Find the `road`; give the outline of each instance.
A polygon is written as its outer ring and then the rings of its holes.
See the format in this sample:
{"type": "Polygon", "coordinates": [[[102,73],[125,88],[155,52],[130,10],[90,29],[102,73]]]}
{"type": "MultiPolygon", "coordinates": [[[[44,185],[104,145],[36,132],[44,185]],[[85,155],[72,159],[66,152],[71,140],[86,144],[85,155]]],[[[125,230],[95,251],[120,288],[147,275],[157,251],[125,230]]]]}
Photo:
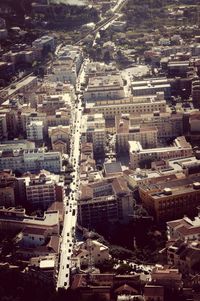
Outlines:
{"type": "Polygon", "coordinates": [[[75,45],[79,45],[82,42],[89,36],[95,34],[100,30],[105,27],[106,27],[107,29],[108,25],[112,24],[113,21],[119,18],[120,14],[119,14],[124,6],[125,6],[128,1],[129,0],[118,0],[118,1],[115,6],[115,7],[111,9],[111,13],[112,15],[108,17],[104,17],[98,24],[97,22],[96,28],[89,31],[85,36],[74,43],[75,45]]]}
{"type": "MultiPolygon", "coordinates": [[[[73,104],[72,123],[72,136],[71,143],[70,162],[73,166],[73,170],[72,174],[73,180],[70,186],[70,193],[68,197],[64,199],[65,211],[65,215],[63,228],[62,235],[62,239],[60,251],[60,258],[58,278],[57,284],[57,288],[63,288],[67,289],[70,285],[70,280],[71,258],[73,250],[73,246],[75,241],[75,231],[77,216],[77,202],[79,198],[79,187],[80,183],[79,176],[79,163],[80,149],[81,133],[82,111],[83,111],[81,99],[81,94],[79,94],[77,98],[78,102],[73,104]]],[[[84,79],[84,66],[89,60],[85,60],[78,77],[76,90],[80,93],[80,84],[84,79]]]]}
{"type": "MultiPolygon", "coordinates": [[[[84,64],[88,63],[87,59],[83,64],[77,80],[76,91],[79,93],[77,97],[78,102],[73,104],[71,133],[72,135],[71,141],[70,162],[73,166],[73,170],[72,175],[73,180],[70,186],[70,193],[68,197],[64,199],[65,211],[65,215],[62,234],[61,237],[62,237],[60,250],[59,271],[58,270],[57,288],[69,288],[70,284],[71,258],[73,252],[73,248],[75,240],[75,231],[77,216],[77,204],[79,197],[79,187],[80,183],[79,174],[79,161],[80,151],[81,135],[82,113],[83,110],[82,105],[81,96],[80,85],[84,80],[84,64]]],[[[85,37],[75,43],[76,46],[88,36],[88,35],[97,33],[100,29],[112,23],[112,21],[119,17],[119,13],[128,0],[119,0],[116,4],[112,11],[113,15],[109,17],[105,17],[101,24],[96,26],[96,28],[87,33],[85,37]]],[[[60,44],[57,48],[56,55],[62,46],[60,44]]]]}

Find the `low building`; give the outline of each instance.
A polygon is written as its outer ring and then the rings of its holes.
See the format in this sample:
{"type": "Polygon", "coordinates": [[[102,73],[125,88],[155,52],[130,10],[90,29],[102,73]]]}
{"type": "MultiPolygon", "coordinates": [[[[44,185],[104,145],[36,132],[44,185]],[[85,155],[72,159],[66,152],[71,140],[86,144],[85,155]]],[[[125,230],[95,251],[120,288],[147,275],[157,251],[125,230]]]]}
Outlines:
{"type": "Polygon", "coordinates": [[[173,287],[178,290],[182,288],[183,284],[182,279],[182,275],[179,271],[178,269],[169,268],[160,266],[155,266],[157,267],[153,268],[151,275],[151,282],[152,284],[164,286],[165,288],[169,287],[170,289],[173,287]]]}
{"type": "Polygon", "coordinates": [[[195,217],[194,219],[189,219],[191,218],[185,216],[181,219],[169,221],[167,223],[167,230],[168,238],[169,240],[180,239],[184,241],[189,240],[198,240],[200,237],[200,216],[195,217]]]}
{"type": "Polygon", "coordinates": [[[144,288],[144,301],[155,301],[159,300],[160,301],[164,301],[164,287],[162,286],[146,284],[144,288]]]}
{"type": "Polygon", "coordinates": [[[157,135],[158,131],[156,127],[154,126],[147,126],[143,125],[137,126],[131,126],[131,120],[129,119],[129,115],[124,115],[120,116],[116,116],[116,147],[118,152],[127,152],[129,148],[129,141],[136,141],[140,142],[143,148],[150,148],[157,147],[157,135]]]}
{"type": "Polygon", "coordinates": [[[173,146],[156,148],[146,149],[143,148],[140,142],[136,141],[129,141],[129,149],[130,163],[130,167],[133,169],[138,168],[141,163],[145,163],[146,161],[151,162],[155,160],[170,159],[175,158],[179,158],[183,157],[192,156],[193,152],[192,147],[186,140],[184,136],[180,137],[179,137],[174,140],[173,146]]]}
{"type": "Polygon", "coordinates": [[[26,227],[43,228],[45,228],[49,234],[55,235],[59,235],[60,230],[59,219],[59,212],[57,211],[45,211],[43,217],[31,216],[27,215],[24,208],[18,209],[19,208],[10,207],[6,209],[5,207],[0,207],[0,230],[2,231],[13,232],[20,231],[26,227]]]}
{"type": "Polygon", "coordinates": [[[198,274],[199,270],[200,262],[200,246],[199,239],[197,240],[189,241],[184,241],[179,239],[174,242],[167,242],[167,263],[168,265],[176,268],[185,276],[198,274]]]}
{"type": "Polygon", "coordinates": [[[75,247],[73,251],[73,259],[71,260],[75,260],[78,262],[78,266],[81,267],[82,265],[86,266],[90,266],[91,264],[96,265],[97,265],[109,260],[110,258],[109,252],[109,248],[101,243],[95,240],[89,239],[88,238],[86,242],[79,242],[75,247]]]}

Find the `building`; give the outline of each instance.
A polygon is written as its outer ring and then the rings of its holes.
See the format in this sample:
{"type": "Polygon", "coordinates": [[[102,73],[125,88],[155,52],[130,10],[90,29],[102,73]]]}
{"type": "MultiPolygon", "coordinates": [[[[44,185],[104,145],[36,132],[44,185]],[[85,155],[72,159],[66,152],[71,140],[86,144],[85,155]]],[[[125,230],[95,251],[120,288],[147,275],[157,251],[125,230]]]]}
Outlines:
{"type": "Polygon", "coordinates": [[[176,268],[178,268],[181,273],[185,276],[198,274],[199,270],[200,260],[200,249],[199,238],[198,240],[188,241],[184,241],[180,239],[175,240],[177,241],[168,242],[166,247],[167,251],[167,264],[176,268]]]}
{"type": "Polygon", "coordinates": [[[49,173],[45,171],[41,171],[40,174],[27,176],[23,179],[25,179],[26,187],[26,197],[27,205],[31,207],[33,209],[41,209],[46,210],[55,202],[63,202],[64,195],[64,191],[63,186],[64,183],[59,175],[54,175],[49,173]]]}
{"type": "Polygon", "coordinates": [[[55,49],[55,44],[54,37],[48,36],[41,36],[43,37],[36,39],[37,40],[33,41],[32,46],[38,49],[42,49],[41,50],[46,52],[51,51],[52,53],[55,49]]]}
{"type": "Polygon", "coordinates": [[[112,179],[106,180],[102,180],[94,183],[84,184],[81,185],[80,196],[78,207],[78,220],[80,225],[88,227],[94,227],[102,223],[102,219],[106,222],[112,222],[122,220],[120,221],[124,222],[128,221],[133,209],[133,201],[131,193],[123,177],[120,177],[112,179]]]}
{"type": "Polygon", "coordinates": [[[26,227],[32,227],[40,229],[41,228],[45,228],[49,234],[53,234],[58,235],[60,230],[59,223],[59,212],[57,211],[45,211],[43,217],[31,216],[27,215],[24,208],[19,209],[12,207],[7,208],[7,209],[4,207],[0,207],[0,230],[3,231],[11,231],[17,232],[15,231],[20,231],[26,227]]]}
{"type": "Polygon", "coordinates": [[[106,135],[105,120],[102,114],[92,114],[88,115],[84,115],[82,125],[83,123],[82,130],[82,142],[91,143],[93,144],[93,149],[95,154],[99,154],[99,153],[103,154],[105,152],[106,140],[106,135]]]}
{"type": "Polygon", "coordinates": [[[140,81],[133,81],[131,84],[131,89],[133,96],[138,96],[153,95],[157,93],[158,92],[164,92],[164,97],[165,99],[169,99],[171,95],[171,86],[168,79],[166,78],[153,78],[149,79],[140,81]]]}
{"type": "Polygon", "coordinates": [[[87,111],[93,114],[96,113],[101,113],[103,114],[105,118],[115,118],[116,115],[127,114],[131,114],[135,113],[137,114],[158,112],[159,111],[162,113],[166,111],[166,100],[164,100],[164,95],[161,91],[155,95],[139,97],[129,97],[121,99],[97,100],[99,101],[94,102],[90,102],[86,103],[86,111],[87,111]]]}
{"type": "MultiPolygon", "coordinates": [[[[161,113],[160,111],[156,111],[151,113],[146,113],[122,114],[121,116],[122,120],[125,116],[129,121],[129,128],[132,128],[140,126],[149,127],[156,127],[157,129],[157,136],[159,139],[174,138],[183,135],[183,115],[180,111],[175,114],[170,113],[172,112],[165,112],[161,113]]],[[[115,117],[116,121],[115,123],[116,131],[117,133],[117,128],[119,124],[120,119],[119,115],[115,117]]],[[[128,124],[127,120],[124,124],[128,124]]]]}
{"type": "Polygon", "coordinates": [[[131,126],[131,122],[129,118],[129,115],[123,115],[120,117],[121,116],[116,116],[115,120],[116,126],[116,147],[118,152],[127,152],[129,148],[129,141],[136,141],[140,142],[143,148],[146,148],[157,147],[157,135],[158,129],[154,126],[147,126],[143,125],[139,126],[131,126]]]}
{"type": "Polygon", "coordinates": [[[35,76],[26,76],[28,77],[24,78],[18,82],[9,86],[10,87],[1,90],[0,93],[0,99],[7,99],[7,98],[20,93],[25,95],[31,91],[34,92],[32,91],[36,90],[38,84],[37,77],[35,76]]]}
{"type": "Polygon", "coordinates": [[[30,123],[26,125],[26,131],[27,139],[31,141],[43,141],[43,122],[41,121],[31,121],[30,123]]]}
{"type": "Polygon", "coordinates": [[[157,267],[153,268],[151,275],[151,283],[156,285],[160,285],[166,287],[172,288],[173,287],[176,289],[181,289],[183,285],[182,280],[182,275],[179,271],[178,269],[168,268],[167,268],[160,266],[155,266],[157,267]]]}
{"type": "Polygon", "coordinates": [[[91,78],[89,78],[88,84],[84,92],[84,100],[87,102],[101,100],[112,100],[122,99],[126,96],[125,95],[123,84],[123,81],[120,75],[108,75],[104,76],[98,76],[91,78]]]}
{"type": "Polygon", "coordinates": [[[147,210],[155,219],[158,222],[167,222],[173,220],[177,218],[182,218],[186,214],[193,215],[197,213],[197,208],[200,204],[199,195],[200,195],[199,174],[195,174],[190,176],[186,176],[181,173],[176,179],[172,179],[167,175],[159,180],[159,178],[153,181],[139,185],[139,192],[143,205],[147,210]]]}
{"type": "Polygon", "coordinates": [[[83,56],[82,51],[79,47],[70,45],[66,45],[60,49],[57,55],[57,60],[53,62],[52,68],[49,70],[48,79],[53,82],[70,83],[75,86],[78,73],[80,69],[81,65],[83,61],[83,56]]]}
{"type": "Polygon", "coordinates": [[[5,140],[1,143],[0,144],[0,151],[9,151],[22,149],[21,150],[35,149],[35,143],[31,141],[18,139],[13,139],[15,140],[5,140]]]}
{"type": "Polygon", "coordinates": [[[137,168],[142,163],[143,164],[157,160],[168,159],[185,157],[190,156],[192,156],[193,152],[192,147],[186,140],[184,136],[180,137],[179,137],[174,140],[173,146],[157,148],[145,149],[142,146],[140,142],[136,141],[129,141],[129,149],[130,163],[130,167],[133,169],[137,168]]]}
{"type": "Polygon", "coordinates": [[[51,172],[58,173],[61,171],[62,165],[61,158],[61,154],[58,152],[47,152],[46,153],[44,149],[35,149],[31,150],[22,150],[4,151],[0,151],[0,170],[9,169],[15,171],[17,170],[21,172],[25,172],[29,171],[32,172],[36,172],[43,169],[47,170],[51,172]]]}
{"type": "Polygon", "coordinates": [[[70,149],[70,138],[71,136],[70,131],[70,127],[68,126],[62,126],[60,125],[56,127],[49,127],[48,129],[48,133],[49,137],[51,140],[52,149],[55,151],[57,151],[63,153],[69,153],[70,149]]]}
{"type": "Polygon", "coordinates": [[[144,301],[155,301],[159,300],[160,301],[164,301],[164,287],[162,286],[147,284],[146,284],[144,288],[144,301]]]}
{"type": "Polygon", "coordinates": [[[200,217],[199,215],[193,219],[188,218],[190,217],[185,216],[181,219],[170,221],[167,222],[167,230],[168,238],[169,240],[173,240],[180,239],[184,241],[193,240],[198,240],[200,237],[200,217]]]}
{"type": "Polygon", "coordinates": [[[91,264],[95,265],[100,264],[110,259],[109,250],[109,248],[101,243],[95,240],[89,239],[88,238],[86,242],[80,242],[75,245],[73,252],[73,259],[71,260],[75,260],[78,261],[78,266],[80,267],[83,265],[90,266],[91,264]]]}
{"type": "Polygon", "coordinates": [[[1,141],[6,138],[8,137],[7,126],[6,118],[6,114],[1,114],[0,112],[0,139],[1,141]]]}
{"type": "Polygon", "coordinates": [[[0,206],[10,207],[15,206],[21,203],[22,204],[25,200],[25,186],[22,179],[20,178],[15,177],[11,170],[4,170],[0,172],[0,206]]]}

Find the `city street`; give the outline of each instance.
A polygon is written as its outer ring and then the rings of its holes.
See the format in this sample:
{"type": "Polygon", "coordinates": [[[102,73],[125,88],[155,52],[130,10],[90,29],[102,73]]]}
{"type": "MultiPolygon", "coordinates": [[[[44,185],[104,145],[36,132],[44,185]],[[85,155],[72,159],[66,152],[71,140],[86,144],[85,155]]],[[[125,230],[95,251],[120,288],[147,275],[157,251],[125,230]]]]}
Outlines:
{"type": "MultiPolygon", "coordinates": [[[[77,201],[79,197],[79,162],[80,148],[81,134],[82,108],[81,96],[79,93],[77,97],[78,102],[76,106],[74,103],[74,107],[72,111],[72,134],[71,143],[70,162],[72,165],[74,170],[72,173],[73,180],[70,186],[70,192],[69,196],[65,199],[65,215],[62,236],[60,260],[58,277],[57,288],[68,288],[70,284],[70,279],[71,257],[73,249],[73,245],[75,241],[75,231],[77,216],[77,201]]],[[[77,82],[77,88],[84,79],[84,63],[81,69],[77,82]]],[[[81,92],[78,88],[76,92],[81,92]]]]}

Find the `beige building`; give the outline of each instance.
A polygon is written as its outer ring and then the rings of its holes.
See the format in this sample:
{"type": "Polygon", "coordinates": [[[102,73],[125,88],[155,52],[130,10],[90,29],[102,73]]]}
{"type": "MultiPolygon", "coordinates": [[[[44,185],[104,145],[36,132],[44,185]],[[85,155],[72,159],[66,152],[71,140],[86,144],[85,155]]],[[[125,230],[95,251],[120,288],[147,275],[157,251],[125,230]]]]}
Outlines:
{"type": "Polygon", "coordinates": [[[116,143],[117,151],[120,152],[127,152],[129,148],[129,141],[137,141],[141,143],[142,147],[146,148],[157,147],[157,128],[154,126],[150,126],[148,127],[143,125],[139,126],[131,126],[129,115],[124,115],[120,116],[116,116],[116,143]]]}
{"type": "Polygon", "coordinates": [[[113,118],[117,115],[126,114],[131,114],[135,113],[138,114],[147,113],[151,113],[155,111],[159,111],[162,113],[166,111],[166,100],[164,100],[164,93],[160,92],[153,96],[137,97],[129,97],[121,99],[102,100],[98,100],[95,102],[88,102],[86,105],[86,110],[94,114],[95,113],[101,113],[103,114],[105,118],[113,118]]]}
{"type": "Polygon", "coordinates": [[[173,146],[167,147],[144,149],[143,148],[140,142],[136,141],[129,141],[129,149],[130,163],[130,167],[133,169],[139,167],[139,164],[148,161],[177,158],[183,157],[192,156],[193,152],[191,145],[186,141],[185,137],[182,136],[175,139],[173,146]]]}
{"type": "Polygon", "coordinates": [[[49,127],[48,129],[48,133],[49,137],[51,140],[52,149],[55,151],[59,151],[62,153],[69,153],[70,149],[70,127],[68,126],[60,126],[60,125],[56,127],[49,127]]]}
{"type": "Polygon", "coordinates": [[[79,244],[75,245],[74,252],[72,260],[74,260],[74,259],[78,261],[78,266],[85,265],[89,265],[93,264],[94,265],[102,263],[105,261],[110,259],[109,250],[109,248],[101,243],[95,240],[89,239],[86,240],[88,241],[77,243],[79,244]]]}
{"type": "Polygon", "coordinates": [[[120,75],[106,75],[102,76],[98,76],[89,78],[88,84],[87,87],[84,92],[84,100],[87,102],[93,101],[95,102],[98,100],[108,100],[108,102],[113,99],[121,99],[125,97],[125,94],[123,85],[123,81],[120,75]]]}
{"type": "Polygon", "coordinates": [[[95,153],[101,153],[105,151],[106,141],[106,135],[105,120],[102,114],[90,114],[92,115],[87,115],[83,116],[83,120],[82,125],[83,123],[82,130],[82,143],[86,142],[94,144],[93,145],[94,154],[95,153]]]}
{"type": "Polygon", "coordinates": [[[156,127],[158,132],[157,134],[158,138],[172,138],[183,135],[183,113],[179,112],[175,114],[173,114],[170,112],[163,112],[155,111],[151,113],[148,113],[126,114],[128,117],[130,121],[130,126],[132,127],[140,125],[145,125],[143,126],[150,127],[154,126],[156,127]]]}

